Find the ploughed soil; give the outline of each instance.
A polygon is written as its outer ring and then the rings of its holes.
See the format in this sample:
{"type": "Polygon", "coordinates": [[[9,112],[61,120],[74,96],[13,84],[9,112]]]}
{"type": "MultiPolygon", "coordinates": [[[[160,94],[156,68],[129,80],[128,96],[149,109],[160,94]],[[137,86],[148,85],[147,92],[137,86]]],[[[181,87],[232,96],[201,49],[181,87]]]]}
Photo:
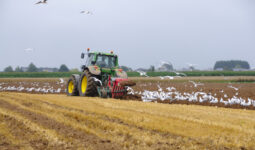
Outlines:
{"type": "MultiPolygon", "coordinates": [[[[142,101],[142,95],[145,90],[150,91],[158,91],[160,87],[163,92],[168,92],[167,88],[173,88],[177,91],[181,93],[187,93],[204,92],[215,97],[215,98],[222,99],[226,101],[230,98],[236,97],[241,98],[246,100],[250,99],[255,100],[255,83],[243,83],[209,82],[203,82],[202,77],[201,78],[201,83],[197,81],[195,82],[188,80],[184,80],[180,82],[174,82],[174,80],[164,80],[156,79],[158,80],[153,79],[152,81],[148,80],[143,80],[147,78],[136,79],[136,85],[131,81],[124,84],[135,85],[131,87],[135,93],[124,96],[120,99],[127,100],[131,100],[142,101]]],[[[47,94],[65,94],[66,90],[66,83],[67,79],[57,78],[40,78],[22,79],[16,78],[18,79],[0,79],[0,91],[6,92],[13,92],[47,94]]],[[[159,99],[153,102],[166,103],[189,104],[194,104],[224,107],[254,109],[253,105],[245,107],[238,105],[226,105],[218,103],[219,104],[212,104],[207,102],[203,103],[196,102],[180,101],[168,101],[170,100],[161,101],[159,99]]]]}

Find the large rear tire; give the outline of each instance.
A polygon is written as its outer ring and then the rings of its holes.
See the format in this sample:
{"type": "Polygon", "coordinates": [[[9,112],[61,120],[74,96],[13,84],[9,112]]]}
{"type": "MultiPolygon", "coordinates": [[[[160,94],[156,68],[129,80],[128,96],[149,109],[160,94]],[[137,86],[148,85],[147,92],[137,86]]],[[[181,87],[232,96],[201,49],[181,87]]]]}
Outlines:
{"type": "Polygon", "coordinates": [[[86,70],[81,74],[79,82],[79,92],[80,96],[87,96],[91,97],[98,96],[97,87],[94,77],[88,70],[86,70]]]}
{"type": "Polygon", "coordinates": [[[76,83],[78,83],[75,78],[74,76],[71,76],[68,81],[67,84],[66,88],[66,92],[68,96],[79,96],[79,92],[77,86],[78,88],[78,84],[76,83]]]}

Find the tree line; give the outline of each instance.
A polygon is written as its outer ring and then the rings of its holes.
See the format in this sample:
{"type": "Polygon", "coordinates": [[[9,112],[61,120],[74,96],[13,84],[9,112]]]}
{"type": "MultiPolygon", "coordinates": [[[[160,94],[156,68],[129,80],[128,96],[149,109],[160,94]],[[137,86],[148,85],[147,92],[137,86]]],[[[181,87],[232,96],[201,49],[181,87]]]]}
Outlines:
{"type": "Polygon", "coordinates": [[[4,69],[4,72],[65,72],[74,71],[78,71],[78,69],[70,70],[69,69],[65,64],[63,64],[58,68],[40,68],[36,67],[33,63],[31,63],[27,66],[29,67],[21,67],[17,66],[14,70],[12,67],[13,66],[9,66],[4,69]]]}
{"type": "Polygon", "coordinates": [[[247,61],[235,60],[232,60],[228,61],[217,61],[214,66],[214,70],[224,70],[233,71],[235,69],[242,69],[249,70],[250,68],[250,66],[248,62],[247,61]]]}

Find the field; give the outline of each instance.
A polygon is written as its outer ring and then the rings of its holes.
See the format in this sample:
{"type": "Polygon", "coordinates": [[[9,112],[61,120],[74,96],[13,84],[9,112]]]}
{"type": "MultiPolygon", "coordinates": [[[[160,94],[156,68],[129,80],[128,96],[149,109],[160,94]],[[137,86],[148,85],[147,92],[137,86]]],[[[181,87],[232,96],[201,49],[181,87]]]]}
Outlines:
{"type": "MultiPolygon", "coordinates": [[[[153,101],[161,103],[174,103],[189,104],[210,105],[224,107],[240,108],[251,109],[255,109],[255,93],[254,95],[255,87],[255,77],[244,77],[241,76],[237,77],[177,77],[173,79],[166,78],[162,79],[159,77],[152,77],[148,78],[144,77],[133,77],[129,79],[136,81],[137,85],[129,89],[129,96],[124,99],[130,99],[142,101],[153,101]]],[[[0,81],[0,91],[15,92],[36,93],[49,94],[47,93],[56,94],[64,94],[65,92],[67,78],[12,78],[14,79],[6,78],[2,78],[0,81]]]]}
{"type": "MultiPolygon", "coordinates": [[[[62,78],[67,78],[71,76],[71,74],[78,74],[81,72],[0,72],[0,78],[62,78]]],[[[205,76],[255,76],[255,71],[183,71],[185,72],[180,72],[183,77],[183,75],[188,76],[194,77],[205,76]]],[[[174,72],[147,72],[147,75],[151,77],[166,76],[174,76],[179,75],[174,72]]],[[[131,77],[140,77],[140,73],[138,72],[127,72],[128,76],[131,77]]]]}
{"type": "Polygon", "coordinates": [[[254,77],[238,77],[189,77],[163,78],[157,77],[147,78],[145,77],[141,78],[133,77],[132,80],[136,81],[137,85],[129,89],[129,95],[122,100],[93,98],[83,97],[70,97],[65,95],[65,85],[68,78],[4,78],[0,79],[0,149],[254,149],[255,145],[255,121],[254,117],[255,113],[255,93],[254,77]]]}
{"type": "Polygon", "coordinates": [[[145,103],[134,101],[126,101],[107,99],[76,97],[68,97],[64,95],[15,93],[0,92],[0,149],[101,149],[253,149],[255,146],[255,120],[254,118],[255,112],[251,110],[234,109],[192,105],[182,105],[176,104],[168,105],[156,103],[145,103]]]}

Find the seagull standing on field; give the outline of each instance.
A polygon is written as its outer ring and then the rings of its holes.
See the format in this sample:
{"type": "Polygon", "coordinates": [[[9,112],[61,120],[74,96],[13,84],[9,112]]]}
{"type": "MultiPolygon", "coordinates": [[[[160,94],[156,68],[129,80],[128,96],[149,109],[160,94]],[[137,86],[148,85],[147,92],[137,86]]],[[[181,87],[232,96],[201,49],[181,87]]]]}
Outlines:
{"type": "Polygon", "coordinates": [[[43,0],[41,1],[40,1],[34,4],[46,4],[47,2],[47,0],[43,0]]]}
{"type": "Polygon", "coordinates": [[[140,75],[140,76],[144,76],[149,77],[146,73],[147,72],[140,71],[136,71],[141,74],[140,75]]]}
{"type": "Polygon", "coordinates": [[[196,87],[200,85],[205,85],[201,83],[196,83],[193,81],[188,81],[191,82],[194,86],[195,87],[196,87]]]}

